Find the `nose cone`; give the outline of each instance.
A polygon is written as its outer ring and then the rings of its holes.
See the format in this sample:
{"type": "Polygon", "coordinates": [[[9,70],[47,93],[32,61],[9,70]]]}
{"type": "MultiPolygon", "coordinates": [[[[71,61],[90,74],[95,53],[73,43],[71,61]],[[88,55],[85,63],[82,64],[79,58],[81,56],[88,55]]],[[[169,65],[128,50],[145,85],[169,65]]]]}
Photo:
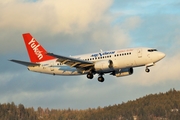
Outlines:
{"type": "Polygon", "coordinates": [[[166,55],[164,53],[160,52],[158,53],[159,59],[163,59],[166,55]]]}

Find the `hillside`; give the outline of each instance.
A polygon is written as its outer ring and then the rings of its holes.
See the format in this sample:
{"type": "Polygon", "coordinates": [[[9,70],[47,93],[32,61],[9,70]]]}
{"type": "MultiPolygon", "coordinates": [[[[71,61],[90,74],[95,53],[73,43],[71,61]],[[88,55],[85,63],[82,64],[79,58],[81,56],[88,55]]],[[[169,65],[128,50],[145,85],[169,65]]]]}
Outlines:
{"type": "Polygon", "coordinates": [[[97,107],[99,108],[94,109],[88,108],[90,109],[82,110],[75,110],[69,109],[65,110],[47,109],[49,108],[43,109],[40,107],[36,110],[33,109],[35,108],[24,108],[23,104],[15,105],[14,103],[0,104],[0,120],[128,120],[134,120],[132,119],[141,120],[168,120],[166,119],[174,120],[178,120],[180,117],[180,91],[176,91],[175,89],[172,89],[165,93],[152,94],[148,95],[147,95],[141,98],[116,105],[111,106],[107,106],[103,108],[97,107]]]}

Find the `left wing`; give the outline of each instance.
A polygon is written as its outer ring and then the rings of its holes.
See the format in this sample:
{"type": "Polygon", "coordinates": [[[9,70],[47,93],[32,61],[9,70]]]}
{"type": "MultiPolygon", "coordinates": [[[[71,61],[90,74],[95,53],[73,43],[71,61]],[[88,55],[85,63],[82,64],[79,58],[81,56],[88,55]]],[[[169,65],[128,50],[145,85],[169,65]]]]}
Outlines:
{"type": "Polygon", "coordinates": [[[90,67],[94,66],[93,62],[81,60],[82,59],[71,58],[73,57],[67,57],[59,55],[58,55],[51,53],[47,53],[47,55],[52,56],[58,58],[57,61],[63,63],[61,64],[65,64],[71,67],[73,67],[85,69],[92,68],[90,67]]]}

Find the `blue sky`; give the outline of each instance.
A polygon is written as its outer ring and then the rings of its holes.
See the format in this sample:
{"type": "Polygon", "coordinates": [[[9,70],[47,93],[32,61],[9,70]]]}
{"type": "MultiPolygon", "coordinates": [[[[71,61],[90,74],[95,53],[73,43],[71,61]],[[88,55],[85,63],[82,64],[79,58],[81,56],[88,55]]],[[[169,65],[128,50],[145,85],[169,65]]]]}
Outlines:
{"type": "Polygon", "coordinates": [[[154,93],[165,92],[172,88],[179,90],[180,78],[179,70],[180,70],[179,56],[180,44],[180,3],[176,0],[132,0],[98,0],[92,0],[88,1],[80,0],[56,0],[52,1],[46,0],[9,0],[0,2],[0,61],[0,103],[14,102],[17,104],[21,103],[28,107],[36,107],[65,109],[69,108],[78,109],[83,109],[107,106],[121,103],[130,100],[134,100],[145,95],[154,93]],[[17,59],[29,61],[22,37],[22,33],[30,32],[49,52],[53,52],[62,55],[75,55],[100,51],[100,49],[104,50],[108,50],[143,46],[156,48],[160,51],[166,53],[166,57],[161,61],[151,68],[151,73],[144,72],[145,67],[137,68],[134,69],[134,74],[130,76],[118,78],[107,75],[104,76],[106,80],[104,83],[100,83],[96,80],[97,76],[92,80],[88,80],[85,76],[68,77],[48,75],[30,72],[25,67],[8,61],[11,59],[17,59]]]}

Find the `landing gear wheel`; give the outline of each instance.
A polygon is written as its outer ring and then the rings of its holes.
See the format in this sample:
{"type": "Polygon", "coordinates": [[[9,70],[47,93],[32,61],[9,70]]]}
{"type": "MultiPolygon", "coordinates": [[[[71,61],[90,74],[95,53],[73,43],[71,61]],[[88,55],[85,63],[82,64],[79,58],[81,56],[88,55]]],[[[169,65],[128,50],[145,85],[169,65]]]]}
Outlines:
{"type": "Polygon", "coordinates": [[[100,76],[99,78],[98,76],[98,81],[100,82],[104,82],[104,77],[100,76]]]}
{"type": "Polygon", "coordinates": [[[87,76],[88,79],[93,79],[93,74],[92,73],[88,73],[87,76]]]}
{"type": "Polygon", "coordinates": [[[150,71],[150,69],[146,68],[145,70],[148,74],[150,71]]]}

